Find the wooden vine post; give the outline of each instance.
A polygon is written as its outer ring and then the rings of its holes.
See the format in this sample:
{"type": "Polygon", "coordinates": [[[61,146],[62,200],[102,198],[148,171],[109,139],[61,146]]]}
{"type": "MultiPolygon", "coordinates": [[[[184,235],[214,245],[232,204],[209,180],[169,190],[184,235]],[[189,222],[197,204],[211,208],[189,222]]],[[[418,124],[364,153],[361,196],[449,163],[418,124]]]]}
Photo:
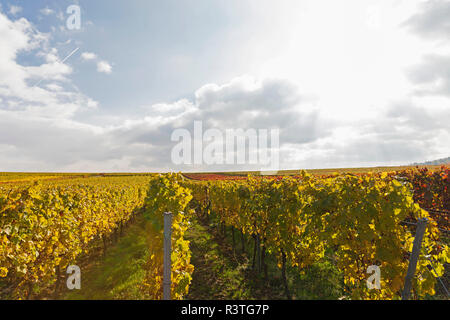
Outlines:
{"type": "Polygon", "coordinates": [[[171,300],[171,258],[171,244],[172,222],[172,212],[164,212],[164,250],[163,273],[163,300],[171,300]]]}

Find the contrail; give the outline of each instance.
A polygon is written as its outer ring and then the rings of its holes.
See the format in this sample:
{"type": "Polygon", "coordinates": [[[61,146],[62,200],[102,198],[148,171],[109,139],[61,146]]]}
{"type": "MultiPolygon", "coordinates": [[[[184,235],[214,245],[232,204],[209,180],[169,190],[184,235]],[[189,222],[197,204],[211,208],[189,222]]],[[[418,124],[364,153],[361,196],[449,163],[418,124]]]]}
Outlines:
{"type": "MultiPolygon", "coordinates": [[[[63,63],[68,59],[75,53],[79,50],[79,47],[78,47],[75,49],[67,56],[61,61],[59,62],[63,63]]],[[[40,79],[37,83],[32,86],[34,87],[41,83],[44,79],[40,79]]]]}
{"type": "Polygon", "coordinates": [[[79,47],[78,47],[72,51],[68,56],[61,61],[61,63],[63,63],[69,58],[76,52],[79,50],[79,47]]]}

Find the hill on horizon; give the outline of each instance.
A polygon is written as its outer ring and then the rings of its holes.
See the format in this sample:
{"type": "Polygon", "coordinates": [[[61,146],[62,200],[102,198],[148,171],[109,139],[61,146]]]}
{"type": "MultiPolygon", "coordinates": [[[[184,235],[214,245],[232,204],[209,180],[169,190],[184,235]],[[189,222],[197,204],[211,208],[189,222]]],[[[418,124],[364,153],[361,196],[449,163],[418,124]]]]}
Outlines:
{"type": "Polygon", "coordinates": [[[443,158],[435,160],[428,161],[420,163],[414,163],[411,165],[432,165],[449,164],[450,162],[450,157],[446,157],[448,158],[443,158]]]}

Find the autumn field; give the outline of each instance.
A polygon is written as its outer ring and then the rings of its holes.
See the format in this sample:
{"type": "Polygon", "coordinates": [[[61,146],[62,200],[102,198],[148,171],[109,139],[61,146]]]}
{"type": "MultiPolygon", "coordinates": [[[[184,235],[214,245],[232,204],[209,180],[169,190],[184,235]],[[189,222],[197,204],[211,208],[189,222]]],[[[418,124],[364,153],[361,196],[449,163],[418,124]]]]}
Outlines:
{"type": "Polygon", "coordinates": [[[408,253],[411,248],[418,219],[427,218],[428,222],[417,272],[420,276],[413,279],[413,299],[447,299],[444,288],[448,288],[450,187],[449,168],[445,166],[416,166],[281,171],[274,176],[258,175],[248,172],[163,174],[145,173],[0,173],[0,299],[162,299],[162,229],[164,212],[173,212],[172,299],[399,299],[408,265],[408,253]],[[365,283],[367,266],[376,263],[384,271],[380,290],[368,290],[365,283]],[[78,291],[66,288],[66,270],[70,264],[80,266],[83,274],[83,286],[78,291]]]}

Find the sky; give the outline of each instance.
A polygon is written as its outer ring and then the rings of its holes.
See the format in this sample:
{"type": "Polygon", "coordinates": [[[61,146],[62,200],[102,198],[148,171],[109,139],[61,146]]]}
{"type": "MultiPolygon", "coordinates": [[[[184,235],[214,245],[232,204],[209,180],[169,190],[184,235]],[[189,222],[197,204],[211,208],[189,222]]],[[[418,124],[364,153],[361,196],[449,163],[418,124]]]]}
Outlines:
{"type": "Polygon", "coordinates": [[[162,1],[75,0],[0,0],[0,171],[119,172],[251,170],[251,165],[176,165],[170,158],[175,143],[170,136],[178,128],[193,129],[194,121],[202,121],[205,129],[280,129],[280,169],[296,169],[402,165],[450,156],[450,0],[415,1],[411,0],[169,0],[162,1]],[[80,29],[69,29],[66,23],[72,14],[66,10],[72,4],[80,7],[80,29]]]}

